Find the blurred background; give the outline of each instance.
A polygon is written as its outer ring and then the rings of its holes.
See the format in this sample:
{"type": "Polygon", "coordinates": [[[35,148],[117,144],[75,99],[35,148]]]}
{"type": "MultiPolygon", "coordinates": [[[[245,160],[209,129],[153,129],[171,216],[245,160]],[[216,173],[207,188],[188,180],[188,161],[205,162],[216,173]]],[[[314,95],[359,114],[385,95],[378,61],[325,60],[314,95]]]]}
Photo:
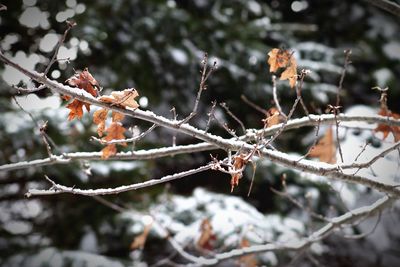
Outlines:
{"type": "MultiPolygon", "coordinates": [[[[273,106],[271,75],[266,61],[268,52],[273,48],[291,49],[300,69],[312,70],[303,83],[303,96],[310,113],[325,113],[328,104],[334,103],[344,60],[344,49],[352,49],[351,62],[343,86],[341,101],[344,110],[354,114],[376,114],[379,107],[379,94],[370,87],[389,87],[389,108],[399,114],[400,54],[399,18],[362,1],[266,1],[246,0],[218,1],[204,0],[182,1],[175,0],[57,1],[1,1],[8,9],[0,13],[0,47],[7,56],[30,70],[44,71],[59,39],[66,29],[66,19],[78,23],[67,36],[48,75],[61,83],[78,71],[87,67],[103,89],[102,94],[133,87],[138,90],[140,107],[171,119],[173,106],[180,120],[192,111],[199,85],[201,64],[204,54],[208,52],[210,64],[216,61],[218,68],[209,79],[201,100],[198,115],[190,121],[196,127],[205,128],[212,101],[225,102],[231,111],[249,128],[260,128],[265,115],[244,102],[242,96],[266,110],[273,106]]],[[[230,194],[230,176],[214,171],[203,172],[174,182],[103,198],[121,208],[116,210],[98,199],[72,195],[59,195],[28,199],[23,196],[29,188],[48,188],[49,184],[43,179],[45,174],[58,183],[79,188],[102,188],[140,182],[196,167],[210,161],[210,151],[146,161],[83,161],[0,173],[0,265],[8,266],[153,266],[163,259],[161,266],[173,266],[177,263],[186,263],[155,229],[151,230],[144,249],[130,250],[130,244],[143,230],[149,215],[166,227],[187,250],[197,255],[204,255],[195,246],[201,222],[208,217],[217,236],[210,249],[216,253],[239,247],[244,237],[253,245],[305,236],[321,226],[321,221],[314,221],[308,213],[273,193],[269,188],[282,189],[281,176],[285,175],[288,192],[306,206],[326,216],[336,216],[352,208],[370,203],[377,195],[361,187],[336,184],[319,177],[310,177],[263,160],[258,161],[252,194],[247,197],[252,171],[251,167],[247,168],[239,186],[230,194]]],[[[0,64],[0,164],[45,158],[47,154],[37,127],[28,114],[19,108],[14,99],[39,122],[49,121],[47,133],[54,141],[53,153],[101,151],[102,146],[89,140],[97,132],[90,116],[86,112],[82,120],[67,121],[66,101],[47,89],[28,95],[19,95],[12,85],[34,87],[33,83],[9,67],[0,64]]],[[[394,266],[400,263],[400,235],[394,230],[400,218],[397,207],[387,211],[376,230],[370,235],[358,240],[344,239],[340,233],[311,248],[310,256],[292,252],[263,253],[255,256],[258,266],[286,266],[291,263],[302,266],[342,266],[394,266]]],[[[315,134],[312,127],[285,132],[273,145],[280,150],[300,155],[305,153],[315,134]]],[[[358,129],[343,133],[343,150],[361,146],[368,140],[378,148],[380,141],[372,132],[358,129]]],[[[135,149],[147,149],[171,145],[174,133],[158,128],[135,145],[135,149]]],[[[278,92],[283,110],[289,110],[296,96],[286,82],[278,82],[278,92]]],[[[215,116],[239,134],[243,134],[239,124],[217,104],[215,116]]],[[[374,229],[377,217],[350,229],[354,234],[374,229]]],[[[124,119],[125,128],[136,126],[142,132],[152,125],[133,119],[124,119]]],[[[231,136],[214,121],[209,131],[224,137],[231,136]]],[[[189,144],[196,141],[187,136],[177,135],[177,144],[189,144]]],[[[247,266],[233,259],[224,266],[247,266]]],[[[294,117],[305,116],[299,108],[294,117]]],[[[221,151],[212,151],[213,155],[225,156],[221,151]]],[[[399,166],[392,162],[394,173],[399,166]]],[[[390,175],[387,168],[380,172],[390,175]]]]}

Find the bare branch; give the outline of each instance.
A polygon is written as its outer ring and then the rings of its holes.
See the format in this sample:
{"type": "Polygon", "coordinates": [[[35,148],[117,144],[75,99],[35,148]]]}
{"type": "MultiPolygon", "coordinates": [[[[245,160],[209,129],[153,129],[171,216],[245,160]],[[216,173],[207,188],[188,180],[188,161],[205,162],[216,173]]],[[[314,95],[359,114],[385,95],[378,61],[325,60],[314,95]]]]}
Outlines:
{"type": "Polygon", "coordinates": [[[232,113],[228,107],[225,102],[221,102],[223,103],[220,103],[220,105],[228,114],[229,115],[237,122],[238,122],[242,129],[243,133],[246,133],[246,129],[243,123],[237,116],[232,113]]]}
{"type": "Polygon", "coordinates": [[[64,33],[59,40],[57,44],[53,55],[50,61],[43,74],[45,77],[56,60],[59,49],[64,42],[67,35],[70,30],[75,26],[76,26],[76,23],[71,21],[66,21],[67,27],[67,28],[64,33]]]}
{"type": "Polygon", "coordinates": [[[319,220],[327,222],[330,222],[330,219],[322,215],[315,212],[308,208],[307,208],[297,200],[290,195],[287,191],[282,192],[277,190],[272,187],[270,187],[270,190],[276,194],[282,197],[286,198],[292,203],[299,208],[307,212],[312,217],[319,220]]]}
{"type": "Polygon", "coordinates": [[[210,112],[206,115],[208,115],[208,118],[205,130],[203,131],[207,132],[210,126],[211,122],[214,117],[215,108],[217,103],[217,101],[213,101],[212,104],[212,106],[210,112]]]}
{"type": "Polygon", "coordinates": [[[392,1],[388,0],[363,0],[375,6],[392,14],[396,16],[400,17],[400,5],[399,5],[392,1]]]}
{"type": "Polygon", "coordinates": [[[189,115],[189,116],[184,119],[179,123],[181,124],[186,123],[197,114],[197,111],[201,96],[202,92],[207,89],[206,82],[211,74],[216,70],[217,66],[217,62],[215,61],[207,73],[208,63],[208,54],[206,53],[205,52],[202,62],[201,62],[203,66],[201,73],[201,79],[198,91],[193,110],[189,115]]]}
{"type": "MultiPolygon", "coordinates": [[[[92,136],[91,139],[105,145],[123,143],[132,143],[136,142],[144,137],[156,128],[157,126],[158,125],[154,124],[144,132],[137,136],[131,137],[133,138],[110,140],[112,141],[104,141],[103,139],[92,136]]],[[[173,146],[175,146],[174,144],[173,146]]]]}
{"type": "Polygon", "coordinates": [[[268,115],[268,111],[262,108],[253,102],[248,99],[245,95],[241,95],[241,99],[247,104],[256,110],[262,113],[266,116],[268,115]]]}
{"type": "Polygon", "coordinates": [[[29,88],[25,88],[21,87],[13,86],[12,87],[17,90],[18,93],[24,92],[22,93],[31,93],[39,91],[46,88],[46,86],[42,85],[38,86],[40,87],[29,88]]]}
{"type": "Polygon", "coordinates": [[[277,92],[277,87],[276,76],[274,75],[272,75],[272,81],[273,97],[275,105],[280,114],[281,115],[285,118],[287,118],[286,114],[283,111],[280,105],[280,103],[278,99],[277,92]]]}
{"type": "Polygon", "coordinates": [[[338,107],[340,106],[340,94],[343,89],[343,84],[344,80],[348,67],[349,64],[351,64],[350,57],[352,51],[350,50],[344,50],[345,58],[344,64],[340,78],[339,85],[337,88],[336,101],[336,102],[335,106],[338,107]]]}

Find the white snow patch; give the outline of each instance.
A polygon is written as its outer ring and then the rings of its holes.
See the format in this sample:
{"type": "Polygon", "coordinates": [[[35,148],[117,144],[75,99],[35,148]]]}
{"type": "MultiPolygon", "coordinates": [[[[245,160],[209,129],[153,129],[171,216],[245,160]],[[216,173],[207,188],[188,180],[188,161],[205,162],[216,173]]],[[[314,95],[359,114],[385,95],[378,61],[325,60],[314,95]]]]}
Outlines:
{"type": "MultiPolygon", "coordinates": [[[[60,96],[54,95],[44,98],[40,98],[35,94],[27,94],[29,95],[17,96],[16,97],[17,101],[25,110],[29,111],[33,111],[42,110],[46,108],[54,109],[55,108],[59,108],[61,104],[60,96]]],[[[15,109],[19,108],[15,101],[13,100],[12,99],[12,104],[15,109]]]]}
{"type": "Polygon", "coordinates": [[[2,225],[3,228],[10,233],[15,235],[22,234],[29,234],[32,230],[32,224],[22,221],[11,220],[6,222],[2,225]]]}
{"type": "Polygon", "coordinates": [[[177,48],[171,48],[169,51],[171,56],[175,62],[181,65],[187,65],[188,63],[188,58],[187,54],[184,50],[177,48]]]}
{"type": "Polygon", "coordinates": [[[383,46],[383,50],[387,57],[396,60],[400,60],[400,43],[396,41],[391,41],[383,46]]]}
{"type": "MultiPolygon", "coordinates": [[[[26,69],[30,71],[34,71],[34,69],[37,63],[39,63],[40,59],[38,55],[33,53],[29,55],[25,54],[26,53],[22,51],[18,51],[15,55],[14,57],[9,57],[10,60],[13,61],[18,64],[22,65],[26,69]]],[[[15,85],[22,81],[23,83],[28,84],[29,84],[30,80],[28,77],[21,73],[17,70],[10,66],[6,65],[4,70],[2,74],[2,77],[5,82],[10,85],[15,85]]]]}

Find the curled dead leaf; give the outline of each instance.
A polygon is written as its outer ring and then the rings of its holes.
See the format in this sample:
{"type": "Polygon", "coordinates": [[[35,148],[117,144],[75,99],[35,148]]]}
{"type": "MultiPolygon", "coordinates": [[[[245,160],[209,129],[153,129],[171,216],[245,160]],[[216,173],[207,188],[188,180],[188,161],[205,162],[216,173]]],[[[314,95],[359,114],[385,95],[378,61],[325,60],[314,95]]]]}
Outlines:
{"type": "Polygon", "coordinates": [[[231,174],[231,183],[230,181],[231,187],[231,192],[233,192],[234,187],[237,186],[238,186],[239,182],[243,175],[242,173],[245,165],[246,165],[249,159],[248,160],[247,154],[243,153],[240,154],[234,157],[233,170],[233,171],[231,174]]]}
{"type": "Polygon", "coordinates": [[[88,68],[85,68],[82,72],[78,72],[68,79],[66,81],[70,86],[74,86],[82,89],[91,94],[92,96],[97,97],[98,95],[98,90],[100,87],[98,83],[91,74],[88,70],[88,68]]]}
{"type": "Polygon", "coordinates": [[[280,76],[280,80],[289,80],[289,84],[292,89],[296,85],[297,77],[297,63],[293,55],[293,51],[275,48],[268,53],[269,58],[268,59],[268,63],[270,66],[270,72],[276,72],[280,67],[285,69],[280,76]]]}
{"type": "Polygon", "coordinates": [[[270,66],[270,72],[275,72],[280,68],[284,68],[288,65],[292,55],[291,51],[282,49],[274,48],[268,53],[269,59],[268,58],[268,63],[270,66]]]}
{"type": "Polygon", "coordinates": [[[109,95],[104,95],[98,98],[101,101],[107,103],[111,103],[118,106],[125,107],[129,107],[135,109],[139,107],[139,105],[136,101],[135,98],[139,95],[137,91],[133,88],[129,88],[131,89],[126,89],[122,91],[114,91],[109,95]]]}

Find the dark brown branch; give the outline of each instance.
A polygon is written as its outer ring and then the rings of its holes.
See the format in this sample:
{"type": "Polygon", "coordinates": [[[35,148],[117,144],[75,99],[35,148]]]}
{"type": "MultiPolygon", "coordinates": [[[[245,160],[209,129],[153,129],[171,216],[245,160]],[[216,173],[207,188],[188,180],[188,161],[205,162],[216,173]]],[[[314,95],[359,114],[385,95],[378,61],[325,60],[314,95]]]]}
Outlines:
{"type": "Polygon", "coordinates": [[[51,67],[54,63],[56,60],[58,52],[62,44],[63,44],[68,33],[75,25],[76,27],[76,23],[72,21],[66,21],[67,27],[67,28],[64,33],[59,40],[57,44],[53,55],[50,61],[43,74],[43,75],[47,75],[51,67]]]}
{"type": "Polygon", "coordinates": [[[392,1],[386,0],[363,0],[375,6],[392,14],[396,16],[400,17],[400,5],[399,5],[392,1]]]}

